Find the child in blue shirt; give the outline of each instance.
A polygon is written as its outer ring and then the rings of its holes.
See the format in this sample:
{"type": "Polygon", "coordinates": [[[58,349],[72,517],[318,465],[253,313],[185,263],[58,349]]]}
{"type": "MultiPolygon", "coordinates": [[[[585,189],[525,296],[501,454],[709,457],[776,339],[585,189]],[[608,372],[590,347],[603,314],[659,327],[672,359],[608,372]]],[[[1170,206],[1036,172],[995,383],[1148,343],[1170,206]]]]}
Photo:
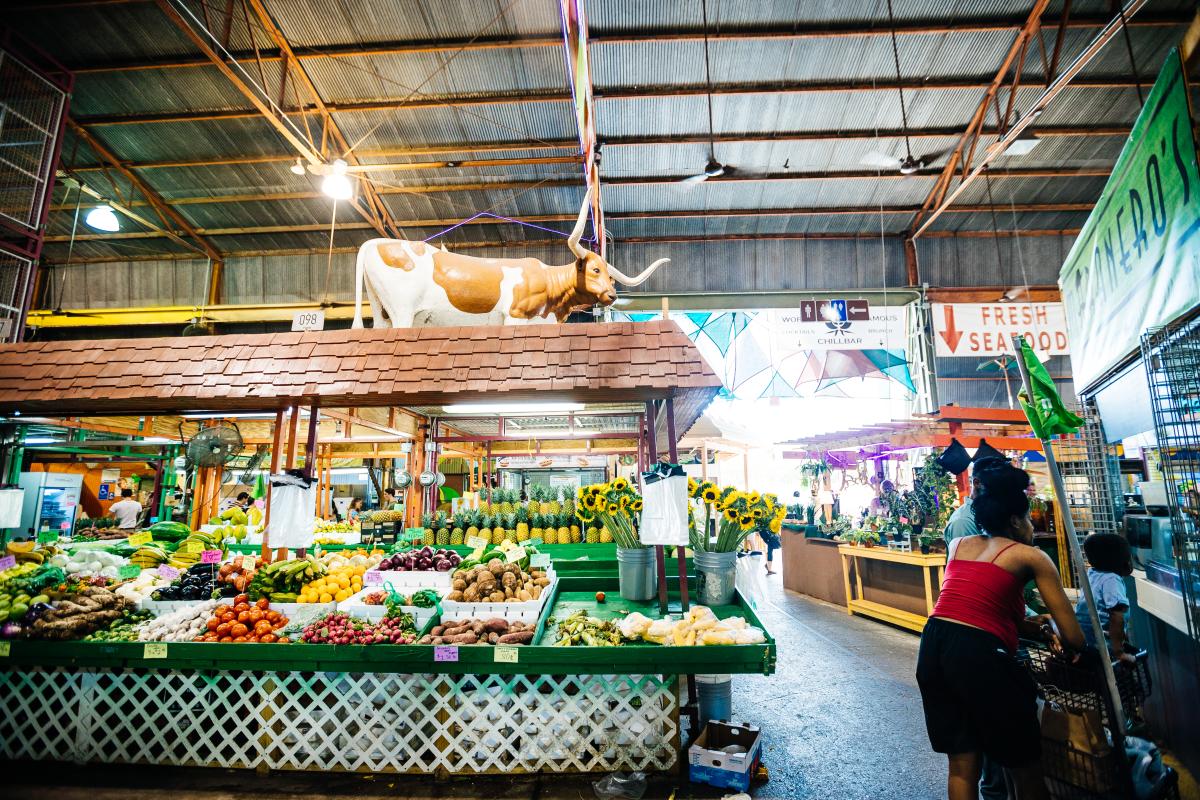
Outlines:
{"type": "MultiPolygon", "coordinates": [[[[1135,648],[1128,642],[1125,627],[1125,616],[1129,609],[1129,601],[1124,579],[1132,574],[1133,568],[1130,546],[1124,537],[1109,533],[1095,533],[1086,538],[1083,547],[1089,566],[1087,575],[1097,609],[1098,617],[1112,657],[1130,666],[1136,664],[1135,648]]],[[[1081,595],[1075,609],[1075,613],[1089,645],[1098,646],[1096,637],[1092,629],[1085,598],[1081,595]]]]}

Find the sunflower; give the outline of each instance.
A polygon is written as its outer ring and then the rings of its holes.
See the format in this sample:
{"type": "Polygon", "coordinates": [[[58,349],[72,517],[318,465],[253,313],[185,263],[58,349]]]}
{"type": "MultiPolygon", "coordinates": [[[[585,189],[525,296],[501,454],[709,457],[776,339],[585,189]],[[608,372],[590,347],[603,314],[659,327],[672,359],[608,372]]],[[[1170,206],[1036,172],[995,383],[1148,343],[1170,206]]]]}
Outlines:
{"type": "Polygon", "coordinates": [[[756,504],[760,502],[761,498],[760,494],[757,492],[753,492],[748,495],[748,499],[751,504],[756,504]]]}
{"type": "Polygon", "coordinates": [[[581,497],[581,505],[586,509],[590,511],[596,509],[597,499],[596,495],[589,493],[581,497]]]}
{"type": "Polygon", "coordinates": [[[599,495],[608,488],[606,484],[593,484],[587,488],[587,492],[594,497],[599,495]]]}
{"type": "Polygon", "coordinates": [[[616,514],[622,509],[617,503],[610,502],[607,507],[607,513],[611,515],[616,514]]]}
{"type": "Polygon", "coordinates": [[[782,522],[781,518],[777,517],[770,521],[768,526],[771,532],[778,534],[781,532],[782,522]]]}
{"type": "Polygon", "coordinates": [[[730,522],[737,522],[739,518],[738,512],[734,508],[726,507],[723,512],[726,519],[730,522]]]}
{"type": "Polygon", "coordinates": [[[611,485],[613,490],[619,491],[623,491],[629,487],[629,481],[623,477],[618,477],[613,480],[611,485]]]}
{"type": "Polygon", "coordinates": [[[618,503],[620,508],[624,510],[624,509],[628,508],[631,498],[627,495],[620,495],[618,503]]]}
{"type": "Polygon", "coordinates": [[[643,502],[640,498],[636,498],[629,503],[629,509],[634,512],[641,512],[643,507],[643,502]]]}
{"type": "Polygon", "coordinates": [[[764,510],[760,507],[754,507],[750,512],[751,517],[756,520],[761,519],[764,515],[764,510]]]}
{"type": "Polygon", "coordinates": [[[720,494],[716,487],[709,484],[701,489],[700,496],[703,501],[707,504],[712,504],[717,502],[720,498],[720,494]]]}
{"type": "Polygon", "coordinates": [[[577,509],[576,515],[584,524],[592,522],[595,518],[595,516],[582,509],[577,509]]]}
{"type": "Polygon", "coordinates": [[[754,518],[749,515],[741,515],[738,520],[739,527],[744,531],[752,529],[754,526],[754,518]]]}
{"type": "Polygon", "coordinates": [[[688,480],[688,495],[691,497],[696,497],[699,490],[699,486],[694,479],[689,477],[688,480]]]}

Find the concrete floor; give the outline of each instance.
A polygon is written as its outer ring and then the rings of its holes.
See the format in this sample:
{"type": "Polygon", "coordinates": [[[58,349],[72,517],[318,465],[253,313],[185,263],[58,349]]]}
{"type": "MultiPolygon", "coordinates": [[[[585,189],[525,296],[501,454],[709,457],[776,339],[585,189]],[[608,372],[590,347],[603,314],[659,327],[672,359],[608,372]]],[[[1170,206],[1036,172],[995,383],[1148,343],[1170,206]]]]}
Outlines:
{"type": "MultiPolygon", "coordinates": [[[[765,758],[771,780],[751,791],[756,800],[919,800],[944,796],[944,758],[929,751],[913,673],[918,639],[915,635],[845,613],[842,609],[784,591],[778,574],[770,580],[772,604],[759,613],[779,642],[777,672],[772,676],[735,676],[734,717],[761,727],[765,736],[765,758]]],[[[577,800],[593,797],[590,780],[548,776],[441,781],[374,776],[281,773],[262,776],[242,771],[139,767],[7,765],[4,797],[64,800],[240,800],[289,795],[318,800],[392,798],[493,798],[497,800],[577,800]]],[[[657,779],[645,796],[650,800],[666,800],[674,790],[667,776],[657,779]]],[[[720,797],[724,793],[697,788],[677,791],[676,798],[720,797]]]]}

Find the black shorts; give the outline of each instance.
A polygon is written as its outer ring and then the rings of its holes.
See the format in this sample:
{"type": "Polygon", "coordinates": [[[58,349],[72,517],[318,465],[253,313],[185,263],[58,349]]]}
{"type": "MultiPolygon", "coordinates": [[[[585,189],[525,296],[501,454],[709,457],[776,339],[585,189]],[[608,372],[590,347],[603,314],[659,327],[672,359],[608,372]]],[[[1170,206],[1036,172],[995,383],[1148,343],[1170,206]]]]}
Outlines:
{"type": "Polygon", "coordinates": [[[979,752],[1005,767],[1028,766],[1040,761],[1041,737],[1037,714],[1037,688],[1033,679],[1006,649],[999,638],[982,630],[932,617],[924,628],[919,651],[916,676],[920,688],[929,739],[934,751],[947,754],[979,752]]]}

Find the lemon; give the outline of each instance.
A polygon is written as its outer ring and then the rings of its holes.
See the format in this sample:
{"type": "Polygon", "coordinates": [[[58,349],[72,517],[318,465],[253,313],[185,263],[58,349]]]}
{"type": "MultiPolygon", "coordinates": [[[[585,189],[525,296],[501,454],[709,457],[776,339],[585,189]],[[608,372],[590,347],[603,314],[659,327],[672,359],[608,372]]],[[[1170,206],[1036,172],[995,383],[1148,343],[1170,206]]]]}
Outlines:
{"type": "Polygon", "coordinates": [[[333,602],[333,596],[327,592],[323,592],[319,597],[319,602],[326,603],[333,602]]]}

